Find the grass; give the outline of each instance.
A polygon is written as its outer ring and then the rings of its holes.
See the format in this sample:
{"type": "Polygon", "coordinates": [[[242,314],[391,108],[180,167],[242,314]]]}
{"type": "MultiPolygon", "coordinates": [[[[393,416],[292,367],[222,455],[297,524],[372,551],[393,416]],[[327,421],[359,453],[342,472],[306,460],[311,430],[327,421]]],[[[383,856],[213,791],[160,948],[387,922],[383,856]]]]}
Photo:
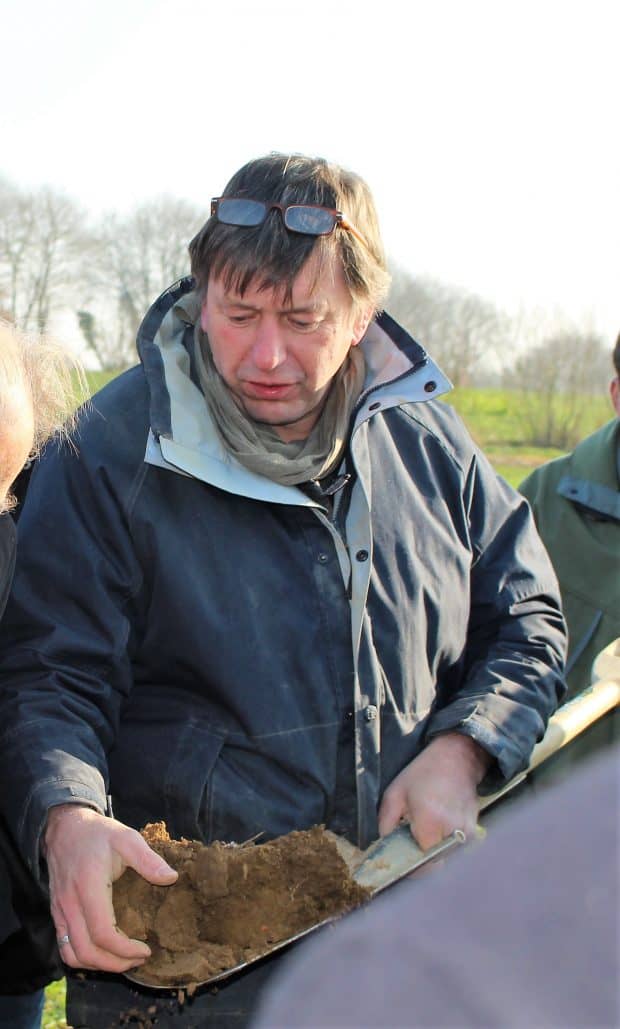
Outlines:
{"type": "MultiPolygon", "coordinates": [[[[523,441],[519,411],[519,395],[507,390],[492,389],[480,390],[459,388],[447,395],[446,401],[454,406],[463,419],[474,439],[485,452],[498,473],[516,487],[532,469],[552,458],[563,452],[552,448],[537,447],[523,441]]],[[[51,984],[47,989],[45,1009],[43,1019],[43,1029],[66,1029],[64,1014],[65,980],[51,984]]],[[[591,406],[583,435],[590,433],[610,419],[612,415],[610,406],[603,398],[597,399],[591,406]]],[[[110,373],[90,372],[88,376],[90,389],[94,392],[115,376],[110,373]]]]}
{"type": "Polygon", "coordinates": [[[65,998],[66,988],[65,979],[51,983],[46,989],[45,994],[45,1005],[42,1020],[42,1029],[66,1029],[67,1024],[65,1020],[65,998]]]}
{"type": "MultiPolygon", "coordinates": [[[[550,459],[561,455],[565,451],[551,447],[536,446],[524,440],[524,435],[520,394],[514,391],[497,389],[471,389],[459,388],[446,395],[445,401],[454,406],[461,416],[473,438],[485,453],[498,473],[516,488],[531,470],[550,459]]],[[[583,423],[583,436],[590,434],[612,417],[612,409],[605,397],[588,398],[587,409],[583,423]]]]}

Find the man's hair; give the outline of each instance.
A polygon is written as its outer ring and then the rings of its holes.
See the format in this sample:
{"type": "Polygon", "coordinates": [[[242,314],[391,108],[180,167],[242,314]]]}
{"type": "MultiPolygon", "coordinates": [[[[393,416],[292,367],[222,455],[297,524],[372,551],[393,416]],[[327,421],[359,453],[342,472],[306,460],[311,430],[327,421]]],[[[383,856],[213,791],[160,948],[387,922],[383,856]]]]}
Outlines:
{"type": "Polygon", "coordinates": [[[37,454],[45,442],[52,436],[67,437],[74,426],[75,412],[78,405],[87,395],[86,380],[79,361],[58,343],[49,339],[30,336],[18,331],[6,321],[0,319],[0,424],[5,424],[10,395],[22,394],[25,402],[32,402],[34,426],[33,455],[37,454]]]}
{"type": "Polygon", "coordinates": [[[204,294],[210,276],[222,276],[226,289],[244,293],[251,283],[263,289],[283,288],[286,298],[290,299],[294,280],[311,255],[315,258],[316,279],[336,255],[340,260],[346,285],[354,303],[359,306],[372,305],[374,310],[380,310],[388,292],[390,281],[373,198],[367,185],[358,175],[320,158],[275,153],[248,162],[229,181],[222,195],[247,197],[252,199],[285,204],[316,204],[341,211],[367,241],[367,247],[351,232],[338,226],[327,236],[318,237],[289,231],[285,228],[279,209],[271,210],[262,224],[254,227],[231,226],[219,222],[215,216],[211,216],[189,245],[192,272],[200,292],[204,294]]]}
{"type": "Polygon", "coordinates": [[[620,334],[619,332],[613,351],[612,356],[613,363],[615,370],[616,374],[620,379],[620,334]]]}

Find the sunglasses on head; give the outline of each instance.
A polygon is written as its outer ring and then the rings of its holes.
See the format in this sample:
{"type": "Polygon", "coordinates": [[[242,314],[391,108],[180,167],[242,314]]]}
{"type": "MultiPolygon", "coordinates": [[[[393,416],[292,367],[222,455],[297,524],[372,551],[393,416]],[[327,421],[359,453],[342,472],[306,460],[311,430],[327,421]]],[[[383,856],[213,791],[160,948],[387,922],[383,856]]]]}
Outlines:
{"type": "Polygon", "coordinates": [[[315,236],[330,235],[338,225],[350,232],[368,248],[367,242],[353,224],[346,219],[342,212],[324,206],[311,204],[295,204],[285,205],[274,202],[265,202],[242,197],[219,197],[211,200],[211,215],[216,217],[221,223],[243,227],[254,227],[264,222],[269,212],[274,208],[280,211],[285,227],[290,231],[315,236]]]}

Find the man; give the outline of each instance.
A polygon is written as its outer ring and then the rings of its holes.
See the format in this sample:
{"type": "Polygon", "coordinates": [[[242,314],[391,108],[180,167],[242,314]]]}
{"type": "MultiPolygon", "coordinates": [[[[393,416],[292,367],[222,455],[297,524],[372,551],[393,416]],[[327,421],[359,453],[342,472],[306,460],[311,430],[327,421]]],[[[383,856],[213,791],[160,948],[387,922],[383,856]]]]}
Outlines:
{"type": "MultiPolygon", "coordinates": [[[[610,384],[610,397],[616,416],[600,429],[579,443],[572,453],[547,463],[536,470],[521,484],[520,490],[530,501],[539,532],[551,557],[559,582],[567,625],[569,646],[566,669],[569,697],[589,687],[593,659],[609,643],[620,636],[620,334],[612,354],[615,375],[610,384]]],[[[620,716],[612,711],[535,775],[534,782],[562,773],[585,755],[618,738],[620,716]]]]}
{"type": "MultiPolygon", "coordinates": [[[[52,435],[67,432],[62,427],[71,410],[74,391],[71,380],[72,363],[65,352],[48,342],[27,340],[0,320],[0,619],[4,611],[14,570],[16,545],[16,526],[10,513],[15,511],[16,501],[11,491],[28,458],[52,435]]],[[[40,1025],[44,997],[42,986],[63,974],[56,954],[48,954],[54,936],[45,901],[16,852],[13,842],[0,817],[0,1026],[9,1029],[29,1029],[40,1025]],[[25,917],[29,923],[26,928],[21,923],[25,917]]],[[[2,780],[0,793],[10,787],[2,780]]]]}
{"type": "Polygon", "coordinates": [[[493,789],[521,769],[562,693],[564,631],[555,578],[524,501],[495,475],[450,408],[435,401],[450,385],[420,346],[380,310],[389,284],[372,196],[360,177],[317,159],[273,155],[250,162],[234,175],[190,247],[193,276],[166,290],[144,318],[138,341],[142,364],[106,387],[81,425],[79,454],[46,456],[34,474],[21,523],[20,563],[5,634],[0,715],[7,732],[0,762],[13,787],[5,802],[7,817],[35,875],[46,867],[57,934],[66,966],[117,974],[69,979],[68,1019],[74,1027],[108,1025],[128,1010],[156,1013],[157,1024],[241,1025],[271,965],[263,964],[172,1014],[155,992],[132,992],[118,975],[144,962],[149,947],[116,931],[109,884],[129,865],[154,884],[171,884],[175,877],[132,827],[163,818],[173,836],[240,841],[323,823],[363,847],[406,817],[424,849],[456,829],[474,830],[478,789],[493,789]]]}

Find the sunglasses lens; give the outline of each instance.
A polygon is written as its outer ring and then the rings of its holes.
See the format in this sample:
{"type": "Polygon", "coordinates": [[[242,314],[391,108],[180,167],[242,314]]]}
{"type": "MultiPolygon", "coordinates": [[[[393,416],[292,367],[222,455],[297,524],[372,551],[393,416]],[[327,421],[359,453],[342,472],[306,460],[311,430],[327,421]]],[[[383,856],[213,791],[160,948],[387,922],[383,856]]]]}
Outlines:
{"type": "Polygon", "coordinates": [[[336,223],[334,214],[327,210],[320,208],[300,205],[287,208],[284,217],[286,227],[292,231],[313,235],[326,235],[332,231],[336,223]]]}
{"type": "Polygon", "coordinates": [[[259,225],[266,217],[266,205],[259,201],[241,198],[222,198],[218,200],[217,215],[218,220],[226,224],[249,227],[259,225]]]}

